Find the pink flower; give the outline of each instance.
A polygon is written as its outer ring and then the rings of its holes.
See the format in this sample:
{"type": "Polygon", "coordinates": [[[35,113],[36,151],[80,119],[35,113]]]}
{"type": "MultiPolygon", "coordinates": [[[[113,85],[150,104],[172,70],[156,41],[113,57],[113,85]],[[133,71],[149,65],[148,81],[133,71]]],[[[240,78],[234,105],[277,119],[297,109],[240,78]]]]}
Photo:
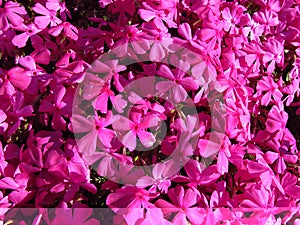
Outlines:
{"type": "Polygon", "coordinates": [[[288,118],[288,114],[285,112],[281,110],[276,106],[273,106],[268,114],[268,117],[266,123],[266,131],[267,131],[272,134],[276,132],[277,131],[282,132],[284,129],[286,125],[288,118]]]}
{"type": "Polygon", "coordinates": [[[157,196],[156,194],[154,195],[145,190],[144,189],[131,186],[125,186],[125,187],[118,189],[115,193],[111,193],[108,197],[106,202],[112,209],[133,208],[142,208],[140,207],[147,208],[151,208],[154,206],[149,201],[157,196]]]}
{"type": "Polygon", "coordinates": [[[282,179],[282,185],[287,195],[288,195],[295,198],[296,199],[300,199],[300,186],[298,185],[297,184],[297,177],[294,175],[288,172],[286,173],[285,173],[282,179]]]}
{"type": "Polygon", "coordinates": [[[109,6],[110,11],[114,14],[119,14],[117,23],[119,26],[123,26],[126,25],[126,21],[128,21],[127,14],[131,16],[133,16],[135,13],[135,5],[133,1],[129,0],[123,0],[121,1],[114,1],[112,5],[111,3],[109,6]]]}
{"type": "Polygon", "coordinates": [[[44,99],[41,104],[39,108],[40,113],[41,112],[53,114],[52,125],[53,128],[57,130],[66,130],[66,122],[63,117],[63,116],[69,118],[71,117],[71,106],[70,106],[72,99],[72,95],[74,95],[74,89],[69,88],[67,93],[66,87],[62,86],[58,86],[56,89],[53,97],[54,103],[49,98],[44,99]]]}
{"type": "Polygon", "coordinates": [[[20,204],[25,203],[31,199],[32,198],[35,191],[34,190],[28,191],[27,189],[26,191],[28,184],[30,188],[30,179],[34,179],[34,175],[31,175],[27,173],[23,173],[21,174],[17,174],[14,179],[10,177],[5,177],[0,180],[0,188],[3,189],[8,189],[13,190],[9,195],[9,199],[15,204],[20,204]]]}
{"type": "Polygon", "coordinates": [[[155,164],[152,171],[152,176],[146,176],[142,177],[137,181],[136,186],[144,188],[150,186],[152,187],[149,190],[150,193],[156,193],[156,189],[157,189],[163,193],[167,193],[169,188],[171,184],[171,181],[167,178],[169,178],[169,176],[173,175],[174,171],[172,171],[173,162],[169,161],[168,162],[155,164]]]}
{"type": "Polygon", "coordinates": [[[262,11],[254,13],[253,17],[254,21],[258,22],[259,23],[264,26],[264,33],[268,33],[270,29],[271,26],[276,26],[280,23],[278,19],[278,15],[275,13],[271,11],[262,11]]]}
{"type": "Polygon", "coordinates": [[[181,186],[177,186],[169,191],[168,194],[169,199],[170,197],[171,203],[168,202],[162,199],[157,200],[155,203],[156,206],[161,208],[163,212],[166,216],[170,215],[170,213],[176,212],[176,214],[172,221],[173,224],[186,224],[189,222],[193,224],[201,224],[203,221],[203,213],[201,209],[193,206],[196,205],[199,194],[197,190],[193,189],[189,189],[183,190],[185,189],[181,186]]]}
{"type": "Polygon", "coordinates": [[[18,88],[22,90],[25,90],[29,85],[31,81],[31,77],[30,76],[25,69],[24,69],[20,67],[15,67],[11,69],[3,74],[4,81],[0,89],[0,93],[7,93],[8,95],[12,95],[16,92],[16,88],[18,88]]]}
{"type": "Polygon", "coordinates": [[[264,76],[257,84],[257,90],[266,93],[261,97],[261,101],[262,105],[266,105],[265,106],[269,104],[271,100],[271,96],[276,102],[280,102],[283,95],[282,94],[279,90],[278,87],[278,85],[276,84],[271,76],[264,76]]]}
{"type": "Polygon", "coordinates": [[[163,29],[163,30],[157,28],[154,22],[149,22],[142,28],[149,33],[151,37],[149,38],[153,40],[152,45],[150,51],[149,57],[151,61],[161,61],[166,55],[166,53],[171,53],[172,51],[170,48],[171,44],[172,46],[173,40],[170,34],[165,31],[167,30],[163,29]]]}
{"type": "Polygon", "coordinates": [[[37,25],[33,24],[30,24],[30,25],[22,27],[22,30],[26,31],[22,33],[18,35],[17,35],[13,38],[12,43],[19,48],[25,47],[27,42],[29,38],[30,37],[40,32],[40,29],[35,26],[37,25]]]}
{"type": "Polygon", "coordinates": [[[45,29],[50,23],[50,27],[56,26],[62,22],[59,18],[56,17],[57,11],[49,10],[39,3],[37,3],[33,8],[34,11],[39,14],[44,15],[42,16],[36,16],[34,21],[37,26],[41,29],[45,29]]]}
{"type": "Polygon", "coordinates": [[[232,34],[236,33],[236,25],[238,25],[240,21],[243,14],[243,11],[245,11],[245,8],[241,6],[234,6],[232,5],[233,10],[227,7],[222,11],[222,16],[225,21],[224,26],[224,30],[232,34]]]}
{"type": "Polygon", "coordinates": [[[122,57],[132,53],[128,47],[133,48],[133,54],[144,54],[150,47],[149,41],[145,38],[144,39],[145,34],[142,30],[138,29],[136,25],[131,25],[133,26],[127,26],[124,31],[118,35],[118,36],[122,37],[113,45],[113,52],[117,54],[118,57],[122,57]]]}
{"type": "Polygon", "coordinates": [[[158,75],[164,78],[168,79],[168,81],[161,81],[156,84],[156,87],[160,94],[170,93],[168,97],[175,101],[177,103],[182,102],[180,101],[185,101],[187,97],[187,90],[197,90],[198,86],[195,80],[191,77],[185,77],[185,73],[189,70],[189,66],[188,63],[186,63],[180,60],[178,68],[174,70],[172,70],[168,67],[164,65],[163,64],[157,72],[158,75]]]}
{"type": "Polygon", "coordinates": [[[24,7],[19,5],[19,3],[10,1],[9,1],[5,3],[4,8],[0,8],[0,30],[6,31],[10,26],[11,25],[15,27],[21,26],[20,25],[23,23],[24,19],[19,15],[26,15],[27,13],[24,7]]]}
{"type": "Polygon", "coordinates": [[[114,118],[112,118],[112,116],[111,112],[109,112],[106,117],[100,117],[100,119],[96,113],[95,112],[95,116],[90,119],[88,119],[82,116],[78,115],[73,115],[72,118],[72,125],[75,133],[86,133],[86,135],[80,139],[78,143],[78,147],[81,152],[84,151],[87,155],[91,155],[96,151],[97,141],[99,139],[104,147],[111,147],[111,142],[113,138],[115,135],[114,131],[106,127],[110,125],[114,122],[114,118]],[[87,154],[87,153],[91,153],[92,154],[87,154]]]}
{"type": "Polygon", "coordinates": [[[56,217],[52,220],[51,224],[56,225],[67,225],[71,224],[78,225],[100,225],[100,222],[95,218],[90,218],[93,212],[93,209],[87,208],[74,208],[76,209],[69,208],[66,208],[62,209],[56,209],[55,212],[56,217]]]}
{"type": "Polygon", "coordinates": [[[165,11],[159,10],[157,10],[145,4],[142,5],[146,8],[144,9],[140,9],[139,11],[140,17],[144,20],[148,22],[153,20],[154,23],[156,27],[162,30],[166,29],[165,28],[164,22],[171,28],[175,28],[177,27],[176,23],[169,18],[168,15],[166,15],[165,11]]]}
{"type": "Polygon", "coordinates": [[[105,7],[113,2],[112,0],[99,0],[99,3],[100,7],[105,8],[105,7]]]}
{"type": "Polygon", "coordinates": [[[144,116],[139,112],[132,112],[130,116],[130,118],[125,118],[127,117],[116,115],[114,121],[113,126],[114,130],[121,132],[120,136],[122,144],[126,147],[131,151],[135,150],[136,146],[137,146],[136,139],[138,137],[143,146],[147,148],[152,147],[156,140],[155,137],[152,133],[147,131],[148,128],[152,127],[157,126],[158,121],[156,116],[152,114],[144,116]]]}
{"type": "Polygon", "coordinates": [[[156,208],[149,208],[146,213],[145,218],[138,221],[137,220],[137,225],[149,225],[153,224],[158,223],[162,225],[171,225],[172,223],[165,219],[164,218],[163,214],[161,210],[162,209],[156,208]]]}
{"type": "Polygon", "coordinates": [[[280,149],[279,148],[278,152],[274,152],[268,151],[265,155],[266,161],[270,164],[276,163],[275,164],[275,171],[280,174],[283,174],[286,170],[287,167],[285,161],[289,162],[290,163],[296,163],[297,159],[297,156],[284,151],[280,149]]]}
{"type": "Polygon", "coordinates": [[[274,197],[271,192],[271,191],[266,189],[263,185],[255,184],[250,184],[246,189],[245,193],[243,194],[244,196],[244,200],[240,203],[240,207],[255,208],[269,208],[274,206],[274,197]]]}
{"type": "Polygon", "coordinates": [[[64,22],[54,27],[52,27],[48,30],[49,34],[55,37],[59,36],[62,32],[62,36],[72,40],[77,41],[78,39],[78,29],[73,25],[68,22],[64,22]]]}
{"type": "Polygon", "coordinates": [[[265,46],[266,52],[263,56],[263,61],[265,64],[268,63],[270,64],[267,66],[267,70],[270,74],[271,73],[274,71],[276,62],[279,67],[282,67],[284,63],[284,48],[283,43],[281,43],[275,39],[270,39],[268,43],[265,46]]]}
{"type": "Polygon", "coordinates": [[[47,8],[56,12],[60,11],[59,12],[60,15],[64,22],[65,20],[66,22],[67,17],[70,18],[72,18],[69,10],[66,6],[66,2],[65,2],[58,0],[47,0],[46,4],[46,8],[47,8]]]}

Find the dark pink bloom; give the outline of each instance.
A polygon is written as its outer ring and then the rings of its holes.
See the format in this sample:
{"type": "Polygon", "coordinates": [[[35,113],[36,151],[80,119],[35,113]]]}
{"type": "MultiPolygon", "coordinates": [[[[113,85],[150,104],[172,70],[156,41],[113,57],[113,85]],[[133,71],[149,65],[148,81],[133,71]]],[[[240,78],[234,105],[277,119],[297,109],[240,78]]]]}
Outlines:
{"type": "Polygon", "coordinates": [[[69,88],[68,91],[64,86],[60,86],[55,89],[54,95],[47,98],[42,101],[39,110],[41,112],[53,114],[53,118],[51,124],[54,129],[59,130],[66,130],[66,122],[63,117],[63,116],[69,118],[71,117],[71,110],[72,110],[70,105],[72,101],[72,98],[74,94],[74,89],[69,88]]]}
{"type": "Polygon", "coordinates": [[[3,54],[8,54],[9,56],[13,56],[14,53],[13,52],[15,48],[15,47],[12,42],[13,37],[14,39],[15,33],[13,30],[6,30],[8,31],[4,31],[1,35],[0,33],[0,49],[3,54]]]}
{"type": "Polygon", "coordinates": [[[22,90],[25,90],[29,85],[31,81],[31,78],[29,73],[24,69],[20,67],[15,67],[13,68],[1,75],[3,75],[4,81],[1,86],[0,91],[0,93],[7,93],[8,95],[12,95],[16,92],[16,88],[18,88],[22,90]]]}
{"type": "Polygon", "coordinates": [[[254,13],[253,17],[254,21],[255,21],[264,26],[264,33],[268,33],[270,29],[271,26],[276,26],[280,23],[278,19],[278,15],[275,13],[271,11],[262,11],[254,13]]]}
{"type": "Polygon", "coordinates": [[[155,26],[154,22],[148,22],[143,28],[144,30],[148,32],[151,37],[150,39],[153,40],[151,44],[152,44],[150,52],[149,57],[151,61],[161,61],[166,55],[168,53],[173,52],[170,48],[173,42],[173,39],[172,39],[170,34],[165,31],[167,30],[163,29],[157,29],[156,24],[155,26]]]}
{"type": "Polygon", "coordinates": [[[4,135],[3,134],[6,130],[8,128],[8,124],[4,121],[7,119],[7,116],[3,110],[0,110],[0,134],[4,135]]]}
{"type": "Polygon", "coordinates": [[[278,41],[274,39],[270,39],[268,43],[265,46],[266,52],[263,57],[263,62],[267,65],[268,62],[267,70],[270,74],[271,73],[274,71],[275,67],[275,63],[277,63],[278,66],[282,67],[284,62],[284,48],[283,43],[281,43],[278,41]]]}
{"type": "Polygon", "coordinates": [[[112,0],[99,0],[99,3],[100,7],[104,8],[105,7],[113,2],[112,0]]]}
{"type": "Polygon", "coordinates": [[[9,195],[9,199],[15,204],[20,204],[25,203],[32,198],[35,191],[33,190],[30,191],[26,190],[28,186],[32,185],[32,181],[29,180],[35,177],[34,176],[27,173],[21,173],[23,174],[18,174],[14,177],[16,178],[6,177],[1,179],[0,182],[0,188],[3,189],[8,189],[13,190],[9,195]]]}
{"type": "Polygon", "coordinates": [[[145,216],[145,218],[138,221],[137,221],[136,225],[149,225],[153,224],[158,223],[162,225],[171,225],[172,223],[165,219],[161,210],[162,209],[156,208],[149,208],[146,213],[145,216]]]}

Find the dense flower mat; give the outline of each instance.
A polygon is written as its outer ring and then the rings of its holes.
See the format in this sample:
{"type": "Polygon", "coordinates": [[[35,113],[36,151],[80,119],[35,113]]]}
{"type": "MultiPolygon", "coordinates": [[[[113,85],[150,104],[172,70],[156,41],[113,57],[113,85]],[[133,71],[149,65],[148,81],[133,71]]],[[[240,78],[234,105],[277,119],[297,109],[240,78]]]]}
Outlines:
{"type": "Polygon", "coordinates": [[[241,0],[237,1],[207,0],[22,0],[8,1],[0,0],[0,221],[4,224],[125,224],[133,225],[166,224],[300,224],[300,106],[299,74],[300,70],[300,0],[241,0]]]}

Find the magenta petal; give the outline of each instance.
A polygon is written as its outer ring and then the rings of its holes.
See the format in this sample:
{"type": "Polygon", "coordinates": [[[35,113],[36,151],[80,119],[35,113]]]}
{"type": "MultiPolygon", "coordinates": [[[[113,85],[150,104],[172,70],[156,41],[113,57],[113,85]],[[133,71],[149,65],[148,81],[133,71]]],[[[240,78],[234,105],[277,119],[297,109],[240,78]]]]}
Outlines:
{"type": "Polygon", "coordinates": [[[35,23],[38,27],[38,28],[43,29],[44,29],[49,25],[50,21],[49,21],[47,16],[37,16],[34,21],[35,23]]]}
{"type": "Polygon", "coordinates": [[[165,56],[165,53],[163,48],[160,44],[155,42],[152,47],[150,51],[150,60],[153,61],[158,61],[158,62],[162,60],[165,56]]]}
{"type": "Polygon", "coordinates": [[[139,11],[140,17],[144,20],[148,22],[149,21],[153,19],[154,17],[155,19],[155,13],[149,10],[141,9],[139,11]]]}
{"type": "Polygon", "coordinates": [[[181,24],[178,28],[178,33],[187,40],[191,40],[192,38],[192,34],[190,26],[188,23],[185,23],[181,24]]]}
{"type": "Polygon", "coordinates": [[[29,37],[26,33],[21,33],[23,34],[20,34],[14,37],[12,41],[13,44],[18,47],[21,48],[25,46],[27,42],[29,37]]]}
{"type": "Polygon", "coordinates": [[[137,181],[136,185],[139,187],[143,188],[153,185],[155,181],[154,180],[153,178],[148,176],[145,176],[141,178],[137,181]]]}
{"type": "Polygon", "coordinates": [[[144,131],[145,130],[141,130],[137,132],[137,136],[138,134],[139,139],[143,145],[144,146],[148,148],[152,146],[155,142],[156,141],[154,135],[152,133],[144,131]]]}
{"type": "Polygon", "coordinates": [[[101,141],[102,142],[104,146],[109,148],[111,147],[111,143],[110,143],[112,139],[113,139],[115,135],[114,131],[109,129],[103,128],[98,131],[98,136],[101,141]]]}
{"type": "Polygon", "coordinates": [[[31,81],[31,77],[29,76],[28,75],[26,71],[21,71],[23,70],[13,68],[9,73],[9,79],[13,85],[14,85],[19,88],[24,90],[25,89],[28,87],[31,81]]]}
{"type": "Polygon", "coordinates": [[[185,101],[187,97],[187,93],[185,89],[180,85],[175,85],[173,88],[173,93],[172,91],[174,101],[177,103],[182,102],[180,101],[185,101]]]}
{"type": "Polygon", "coordinates": [[[126,133],[122,139],[122,142],[124,146],[128,148],[130,150],[134,150],[136,147],[136,133],[133,131],[129,131],[127,134],[126,133]]]}
{"type": "Polygon", "coordinates": [[[9,177],[6,177],[0,180],[0,188],[5,189],[13,189],[13,190],[18,188],[19,186],[15,181],[13,178],[9,177]]]}

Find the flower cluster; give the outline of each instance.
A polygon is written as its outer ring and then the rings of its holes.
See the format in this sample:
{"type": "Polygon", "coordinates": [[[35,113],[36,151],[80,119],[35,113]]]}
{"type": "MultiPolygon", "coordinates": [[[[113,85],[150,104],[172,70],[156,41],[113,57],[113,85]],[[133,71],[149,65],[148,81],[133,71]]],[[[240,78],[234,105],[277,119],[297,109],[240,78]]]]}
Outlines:
{"type": "MultiPolygon", "coordinates": [[[[99,219],[91,218],[93,208],[110,208],[114,214],[112,223],[129,225],[164,224],[262,224],[300,223],[300,154],[300,0],[107,0],[48,0],[12,1],[0,0],[0,209],[0,220],[5,219],[5,213],[11,208],[64,208],[51,213],[41,209],[28,223],[41,224],[42,220],[48,224],[99,224],[99,219]]],[[[26,224],[25,220],[14,219],[18,213],[10,213],[9,220],[26,224]]],[[[24,214],[35,215],[33,211],[24,214]]]]}

